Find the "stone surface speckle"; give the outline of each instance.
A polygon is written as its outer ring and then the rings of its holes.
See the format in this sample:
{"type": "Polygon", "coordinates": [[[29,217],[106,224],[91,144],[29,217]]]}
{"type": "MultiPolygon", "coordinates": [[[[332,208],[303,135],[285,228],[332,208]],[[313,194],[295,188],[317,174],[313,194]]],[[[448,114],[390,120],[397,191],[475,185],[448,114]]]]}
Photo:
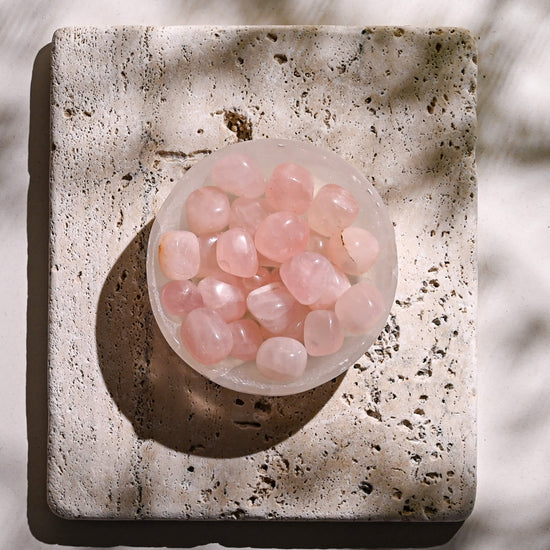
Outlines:
{"type": "Polygon", "coordinates": [[[61,29],[54,36],[52,76],[51,236],[48,494],[53,511],[67,518],[108,518],[461,520],[471,511],[475,492],[475,334],[477,270],[475,260],[476,187],[474,158],[475,126],[476,48],[470,33],[457,29],[348,28],[339,27],[121,27],[61,29]],[[396,300],[384,332],[361,361],[336,381],[298,396],[261,398],[221,389],[184,365],[163,340],[150,311],[145,280],[146,242],[152,218],[180,175],[201,157],[234,141],[266,137],[302,139],[334,150],[369,175],[388,206],[395,225],[400,271],[396,300]]]}

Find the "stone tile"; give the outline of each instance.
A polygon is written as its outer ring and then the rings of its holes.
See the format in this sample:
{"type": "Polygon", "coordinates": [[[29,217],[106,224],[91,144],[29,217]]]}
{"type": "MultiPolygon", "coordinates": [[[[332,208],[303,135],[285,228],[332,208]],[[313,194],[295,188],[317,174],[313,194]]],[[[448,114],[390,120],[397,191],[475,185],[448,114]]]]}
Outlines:
{"type": "Polygon", "coordinates": [[[476,46],[469,32],[458,29],[348,28],[342,27],[122,27],[61,29],[54,36],[52,83],[51,228],[51,294],[50,298],[48,494],[52,510],[66,518],[263,519],[462,520],[471,512],[475,491],[475,337],[477,299],[475,133],[476,46]],[[145,276],[146,243],[151,220],[179,176],[209,152],[239,140],[267,137],[301,139],[332,149],[367,173],[388,205],[395,227],[401,269],[396,301],[382,337],[344,377],[299,396],[266,398],[238,394],[207,381],[180,362],[159,334],[149,306],[145,276]]]}

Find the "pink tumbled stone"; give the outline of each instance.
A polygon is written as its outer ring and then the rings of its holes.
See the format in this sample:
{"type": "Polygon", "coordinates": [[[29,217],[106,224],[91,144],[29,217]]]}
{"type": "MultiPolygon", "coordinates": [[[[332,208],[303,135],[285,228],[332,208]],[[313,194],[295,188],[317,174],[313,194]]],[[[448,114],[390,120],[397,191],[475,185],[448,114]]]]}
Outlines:
{"type": "Polygon", "coordinates": [[[230,206],[228,197],[222,190],[217,187],[211,186],[205,186],[192,192],[187,199],[186,204],[186,212],[189,229],[197,235],[219,232],[228,226],[230,214],[230,206]]]}
{"type": "Polygon", "coordinates": [[[257,273],[251,277],[247,278],[243,278],[241,283],[246,292],[250,292],[256,289],[275,281],[274,281],[272,273],[264,267],[259,267],[257,273]]]}
{"type": "Polygon", "coordinates": [[[310,230],[310,234],[307,246],[307,250],[319,253],[325,255],[327,254],[327,248],[329,239],[324,236],[310,230]]]}
{"type": "Polygon", "coordinates": [[[306,305],[311,304],[320,298],[330,281],[333,274],[333,267],[330,263],[323,255],[309,251],[305,251],[294,256],[289,260],[281,265],[280,271],[281,279],[287,288],[297,301],[306,305]]]}
{"type": "Polygon", "coordinates": [[[295,214],[291,212],[276,212],[268,216],[261,222],[256,231],[255,238],[256,247],[259,253],[268,258],[277,262],[283,262],[289,259],[306,248],[309,236],[309,229],[305,221],[295,214]]]}
{"type": "Polygon", "coordinates": [[[241,154],[233,154],[220,159],[215,166],[212,173],[212,177],[214,184],[227,192],[241,197],[252,198],[260,197],[264,192],[266,185],[262,173],[252,160],[246,156],[241,154]]]}
{"type": "Polygon", "coordinates": [[[369,331],[375,324],[384,310],[384,300],[379,290],[371,284],[365,282],[361,282],[352,286],[336,301],[335,308],[335,312],[343,328],[353,334],[363,334],[369,331]]]}
{"type": "Polygon", "coordinates": [[[280,333],[288,326],[292,319],[292,311],[296,301],[282,283],[272,283],[251,291],[247,298],[247,306],[250,313],[269,331],[273,333],[280,333]]]}
{"type": "Polygon", "coordinates": [[[309,307],[296,302],[289,312],[288,315],[288,325],[281,331],[276,333],[267,330],[262,327],[264,338],[276,336],[286,336],[298,340],[303,343],[304,339],[304,326],[305,320],[309,312],[311,311],[309,307]]]}
{"type": "Polygon", "coordinates": [[[333,308],[336,301],[351,285],[347,276],[334,266],[330,278],[319,299],[312,303],[309,307],[314,310],[331,309],[333,308]]]}
{"type": "Polygon", "coordinates": [[[335,184],[326,184],[318,192],[315,197],[308,212],[308,220],[310,228],[322,235],[329,236],[339,233],[354,222],[359,212],[359,205],[357,200],[352,193],[340,186],[335,184]]]}
{"type": "Polygon", "coordinates": [[[197,287],[192,281],[186,280],[172,280],[162,287],[160,298],[163,309],[169,314],[178,317],[183,317],[192,310],[203,306],[203,302],[201,294],[197,287]]]}
{"type": "Polygon", "coordinates": [[[188,231],[169,231],[162,235],[159,242],[159,264],[162,271],[167,278],[175,280],[182,280],[189,279],[197,275],[199,269],[200,261],[199,243],[196,235],[188,231]]]}
{"type": "Polygon", "coordinates": [[[272,379],[280,381],[290,381],[298,378],[302,376],[307,365],[307,353],[303,344],[294,339],[286,337],[275,337],[265,340],[259,347],[256,358],[256,365],[259,371],[265,376],[272,379]]]}
{"type": "Polygon", "coordinates": [[[229,324],[232,333],[233,341],[233,346],[230,355],[238,359],[245,361],[254,360],[256,356],[257,351],[263,340],[260,328],[257,323],[250,319],[244,318],[229,324]]]}
{"type": "Polygon", "coordinates": [[[265,199],[252,199],[240,197],[233,201],[231,205],[229,224],[231,228],[236,227],[240,227],[246,229],[252,235],[254,235],[258,226],[272,211],[265,199]]]}
{"type": "Polygon", "coordinates": [[[364,273],[370,269],[374,264],[378,256],[380,247],[376,238],[367,230],[357,227],[348,227],[338,234],[332,236],[329,241],[328,246],[328,258],[340,269],[345,273],[353,275],[359,275],[364,273]]]}
{"type": "Polygon", "coordinates": [[[305,320],[304,331],[304,344],[309,355],[314,356],[324,356],[334,353],[340,349],[344,341],[344,335],[338,318],[335,312],[326,310],[317,310],[309,313],[305,320]]]}
{"type": "Polygon", "coordinates": [[[233,275],[240,277],[251,277],[256,274],[259,266],[257,254],[253,238],[245,229],[239,228],[233,228],[219,235],[216,251],[216,255],[218,264],[221,269],[233,275]]]}
{"type": "Polygon", "coordinates": [[[224,321],[228,322],[240,319],[246,311],[246,299],[245,294],[242,288],[213,278],[209,276],[201,280],[198,284],[198,289],[201,295],[205,307],[218,313],[224,321]]]}
{"type": "Polygon", "coordinates": [[[195,359],[204,364],[209,365],[217,363],[224,359],[230,354],[233,344],[232,332],[228,325],[217,312],[204,308],[198,308],[191,311],[187,316],[183,322],[180,331],[182,342],[187,350],[195,359]]]}
{"type": "Polygon", "coordinates": [[[306,212],[310,206],[313,198],[314,188],[313,178],[310,172],[306,169],[296,164],[290,163],[285,163],[277,166],[274,170],[270,178],[265,192],[267,200],[275,210],[281,210],[293,212],[297,214],[302,214],[306,212]]]}
{"type": "Polygon", "coordinates": [[[218,234],[202,235],[198,237],[200,256],[200,264],[197,276],[202,277],[209,275],[212,275],[220,271],[217,261],[216,254],[216,247],[218,238],[218,234]]]}

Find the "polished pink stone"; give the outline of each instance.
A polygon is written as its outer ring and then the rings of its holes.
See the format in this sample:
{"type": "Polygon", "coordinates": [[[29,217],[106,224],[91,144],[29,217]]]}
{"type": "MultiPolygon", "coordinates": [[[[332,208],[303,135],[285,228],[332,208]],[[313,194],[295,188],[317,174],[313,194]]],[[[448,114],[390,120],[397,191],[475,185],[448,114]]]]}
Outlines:
{"type": "Polygon", "coordinates": [[[214,184],[227,192],[241,197],[252,198],[260,197],[264,192],[266,185],[264,178],[261,171],[251,159],[244,155],[240,154],[231,154],[219,160],[216,164],[212,173],[212,177],[214,184]]]}
{"type": "Polygon", "coordinates": [[[160,295],[161,304],[165,312],[176,317],[183,317],[192,310],[203,306],[203,301],[200,292],[195,284],[189,280],[172,280],[162,287],[160,295]]]}
{"type": "Polygon", "coordinates": [[[309,307],[296,302],[289,312],[288,315],[288,324],[284,329],[276,333],[268,330],[262,327],[262,333],[265,338],[276,336],[284,336],[296,339],[303,343],[304,337],[304,328],[305,320],[308,314],[311,311],[309,307]]]}
{"type": "Polygon", "coordinates": [[[208,275],[212,275],[220,271],[217,261],[216,254],[216,248],[218,237],[218,233],[213,234],[203,235],[198,237],[200,256],[200,267],[197,276],[204,277],[208,275]]]}
{"type": "Polygon", "coordinates": [[[292,310],[296,301],[282,283],[272,283],[251,291],[247,298],[247,303],[248,311],[269,331],[273,333],[280,333],[288,326],[292,319],[292,310]]]}
{"type": "Polygon", "coordinates": [[[343,328],[353,334],[363,334],[367,332],[376,324],[384,310],[384,300],[379,290],[368,282],[361,282],[350,287],[336,302],[335,307],[335,311],[343,328]]]}
{"type": "Polygon", "coordinates": [[[324,310],[318,310],[316,311],[311,311],[306,318],[304,328],[304,344],[309,355],[314,356],[324,356],[334,353],[340,349],[344,341],[344,335],[338,317],[334,311],[324,310]]]}
{"type": "Polygon", "coordinates": [[[198,235],[202,235],[221,231],[229,225],[230,207],[228,196],[222,190],[217,187],[211,186],[205,186],[192,192],[187,199],[186,204],[186,210],[188,226],[191,231],[198,235]]]}
{"type": "Polygon", "coordinates": [[[208,276],[201,280],[197,285],[203,300],[204,306],[211,310],[215,311],[221,316],[224,321],[228,322],[240,319],[246,311],[246,295],[241,287],[235,286],[208,276]]]}
{"type": "Polygon", "coordinates": [[[331,236],[342,231],[353,223],[357,216],[359,211],[359,205],[357,200],[351,192],[340,186],[335,184],[326,184],[318,192],[315,197],[308,212],[308,220],[310,228],[322,235],[331,236]]]}
{"type": "Polygon", "coordinates": [[[285,163],[277,166],[274,170],[269,180],[266,190],[266,197],[271,206],[276,210],[283,210],[293,212],[297,214],[302,214],[306,212],[311,204],[313,198],[314,188],[313,178],[310,172],[306,169],[296,164],[290,163],[285,163]]]}
{"type": "Polygon", "coordinates": [[[328,258],[340,269],[345,273],[353,275],[359,275],[368,271],[374,264],[378,256],[380,247],[376,238],[368,231],[362,228],[356,227],[348,227],[338,234],[332,236],[329,241],[328,246],[328,258]]]}
{"type": "Polygon", "coordinates": [[[232,228],[219,235],[216,251],[217,261],[221,269],[233,275],[240,277],[251,277],[257,273],[259,267],[257,254],[253,238],[245,229],[239,228],[232,228]]]}
{"type": "Polygon", "coordinates": [[[242,279],[242,285],[246,292],[251,292],[251,291],[275,281],[272,273],[267,268],[263,267],[259,267],[257,273],[251,277],[242,279]]]}
{"type": "Polygon", "coordinates": [[[283,282],[295,299],[302,304],[308,305],[313,303],[320,298],[333,276],[333,267],[329,261],[322,255],[311,251],[306,251],[295,255],[281,266],[280,273],[283,282]]]}
{"type": "Polygon", "coordinates": [[[254,235],[258,226],[269,214],[273,212],[265,199],[252,199],[240,197],[233,201],[231,205],[229,227],[240,227],[245,229],[252,235],[254,235]]]}
{"type": "Polygon", "coordinates": [[[315,252],[322,254],[326,256],[327,252],[327,248],[329,239],[324,236],[310,230],[309,241],[308,239],[307,250],[315,252]]]}
{"type": "Polygon", "coordinates": [[[330,278],[319,299],[312,303],[309,307],[314,310],[327,309],[333,309],[335,302],[351,285],[351,284],[347,276],[334,266],[330,278]]]}
{"type": "Polygon", "coordinates": [[[230,353],[233,345],[233,341],[231,329],[218,313],[205,308],[198,308],[191,311],[184,320],[181,327],[180,332],[183,344],[189,353],[197,360],[206,365],[216,364],[226,358],[230,353]]]}
{"type": "Polygon", "coordinates": [[[261,222],[256,231],[255,238],[256,247],[259,253],[268,258],[277,262],[284,262],[299,252],[305,250],[309,236],[309,229],[306,222],[294,213],[290,212],[276,212],[268,216],[261,222]]]}
{"type": "Polygon", "coordinates": [[[200,263],[200,258],[199,243],[197,237],[192,232],[186,231],[169,231],[162,235],[159,242],[159,265],[162,271],[167,278],[177,280],[182,280],[189,279],[197,275],[200,263]]]}
{"type": "Polygon", "coordinates": [[[245,318],[236,321],[229,324],[232,333],[233,341],[233,346],[230,355],[238,359],[245,361],[255,360],[256,354],[259,347],[263,341],[263,339],[259,325],[255,321],[245,318]]]}
{"type": "Polygon", "coordinates": [[[265,340],[259,347],[256,358],[256,365],[259,371],[265,376],[272,379],[280,381],[290,381],[301,377],[303,374],[307,365],[307,353],[303,344],[294,339],[286,337],[275,337],[265,340]]]}

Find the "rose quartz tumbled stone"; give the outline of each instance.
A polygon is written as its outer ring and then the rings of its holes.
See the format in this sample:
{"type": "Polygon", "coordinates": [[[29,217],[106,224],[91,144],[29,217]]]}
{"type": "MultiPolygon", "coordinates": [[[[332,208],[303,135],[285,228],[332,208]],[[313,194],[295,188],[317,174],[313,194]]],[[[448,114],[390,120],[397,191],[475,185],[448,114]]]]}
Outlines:
{"type": "Polygon", "coordinates": [[[314,356],[324,356],[334,353],[340,349],[344,341],[344,335],[338,317],[334,311],[324,310],[311,311],[306,317],[304,327],[304,344],[309,355],[314,356]]]}
{"type": "Polygon", "coordinates": [[[232,333],[233,341],[233,346],[230,355],[238,359],[245,361],[255,360],[256,354],[259,347],[263,341],[263,339],[259,325],[251,319],[244,318],[236,321],[229,324],[232,333]]]}
{"type": "Polygon", "coordinates": [[[216,273],[220,270],[217,262],[216,253],[216,248],[218,237],[218,233],[213,234],[203,235],[198,237],[200,256],[200,264],[197,276],[202,277],[216,273]]]}
{"type": "Polygon", "coordinates": [[[292,311],[296,301],[282,283],[272,283],[251,291],[247,298],[247,306],[250,313],[269,331],[273,333],[280,333],[288,326],[292,319],[292,311]]]}
{"type": "Polygon", "coordinates": [[[329,239],[328,238],[313,231],[310,231],[309,240],[308,239],[307,250],[308,250],[322,254],[326,256],[327,252],[327,248],[329,239]]]}
{"type": "Polygon", "coordinates": [[[219,362],[226,358],[231,351],[233,344],[232,333],[230,328],[217,312],[204,308],[198,308],[191,311],[182,323],[180,331],[182,342],[189,353],[198,361],[206,365],[211,365],[219,362]]]}
{"type": "Polygon", "coordinates": [[[201,295],[205,307],[218,313],[224,321],[228,322],[236,320],[242,317],[246,311],[246,299],[245,294],[242,288],[213,278],[209,276],[201,280],[198,284],[198,289],[201,295]]]}
{"type": "Polygon", "coordinates": [[[303,344],[294,339],[286,337],[274,337],[266,340],[259,347],[256,358],[256,365],[259,371],[265,376],[280,381],[290,381],[301,377],[304,372],[307,365],[307,353],[303,344]]]}
{"type": "Polygon", "coordinates": [[[189,279],[197,275],[199,269],[200,261],[199,243],[196,235],[188,231],[170,231],[163,234],[160,238],[158,251],[159,257],[159,264],[162,271],[167,278],[175,280],[182,280],[189,279]]]}
{"type": "Polygon", "coordinates": [[[320,298],[327,285],[332,281],[333,273],[333,267],[329,261],[322,255],[315,252],[305,251],[294,256],[289,260],[281,265],[280,271],[281,279],[287,288],[297,301],[306,305],[311,304],[320,298]]]}
{"type": "Polygon", "coordinates": [[[272,332],[262,327],[262,333],[265,338],[276,336],[286,336],[298,340],[303,343],[304,339],[304,326],[305,320],[308,314],[311,311],[309,307],[296,302],[295,303],[288,313],[288,324],[284,329],[278,332],[272,332]]]}
{"type": "Polygon", "coordinates": [[[257,254],[253,238],[245,229],[239,228],[232,228],[219,235],[216,251],[217,262],[221,269],[233,275],[240,277],[251,277],[256,274],[259,266],[257,254]]]}
{"type": "Polygon", "coordinates": [[[183,317],[192,310],[203,306],[203,301],[200,292],[195,284],[189,280],[172,280],[163,286],[160,294],[160,298],[163,309],[169,314],[178,317],[183,317]]]}
{"type": "Polygon", "coordinates": [[[345,273],[353,275],[359,275],[368,271],[374,264],[378,258],[379,250],[379,244],[375,237],[367,230],[357,227],[348,227],[339,234],[333,235],[330,239],[328,245],[328,257],[335,265],[345,273]]]}
{"type": "Polygon", "coordinates": [[[229,224],[231,228],[236,227],[240,227],[246,229],[252,235],[254,235],[258,226],[269,214],[273,212],[265,199],[252,199],[240,197],[233,201],[231,205],[229,224]]]}
{"type": "Polygon", "coordinates": [[[269,180],[266,190],[266,197],[269,203],[275,210],[282,211],[289,211],[298,214],[302,214],[307,211],[312,202],[314,190],[313,178],[309,170],[299,165],[291,163],[284,163],[277,166],[274,170],[269,180]]]}
{"type": "Polygon", "coordinates": [[[359,212],[359,205],[357,200],[352,193],[340,186],[335,184],[326,184],[317,193],[308,212],[308,221],[310,228],[324,236],[330,236],[341,231],[352,224],[356,218],[359,212]]]}
{"type": "Polygon", "coordinates": [[[332,273],[320,297],[313,303],[309,307],[314,310],[325,309],[332,309],[336,301],[346,290],[350,288],[351,284],[347,276],[334,266],[332,266],[332,273]]]}
{"type": "Polygon", "coordinates": [[[220,159],[213,168],[212,177],[214,184],[229,193],[239,196],[253,199],[261,196],[264,192],[266,185],[262,173],[252,160],[246,156],[241,154],[233,154],[220,159]]]}
{"type": "Polygon", "coordinates": [[[309,236],[309,229],[306,222],[294,213],[284,211],[271,214],[264,219],[257,228],[254,240],[257,249],[259,253],[268,258],[277,262],[283,262],[289,259],[296,254],[305,250],[309,236]]]}
{"type": "Polygon", "coordinates": [[[256,289],[275,281],[273,275],[269,270],[264,267],[259,267],[257,273],[251,277],[242,279],[242,285],[246,292],[250,292],[256,289]]]}
{"type": "Polygon", "coordinates": [[[230,214],[230,205],[228,197],[222,190],[217,187],[211,186],[206,186],[193,191],[188,197],[185,205],[189,229],[197,235],[219,232],[228,226],[230,214]]]}
{"type": "Polygon", "coordinates": [[[335,312],[343,328],[353,334],[363,334],[368,332],[375,324],[384,310],[384,300],[379,290],[372,285],[366,282],[361,282],[352,286],[336,301],[335,308],[335,312]]]}

